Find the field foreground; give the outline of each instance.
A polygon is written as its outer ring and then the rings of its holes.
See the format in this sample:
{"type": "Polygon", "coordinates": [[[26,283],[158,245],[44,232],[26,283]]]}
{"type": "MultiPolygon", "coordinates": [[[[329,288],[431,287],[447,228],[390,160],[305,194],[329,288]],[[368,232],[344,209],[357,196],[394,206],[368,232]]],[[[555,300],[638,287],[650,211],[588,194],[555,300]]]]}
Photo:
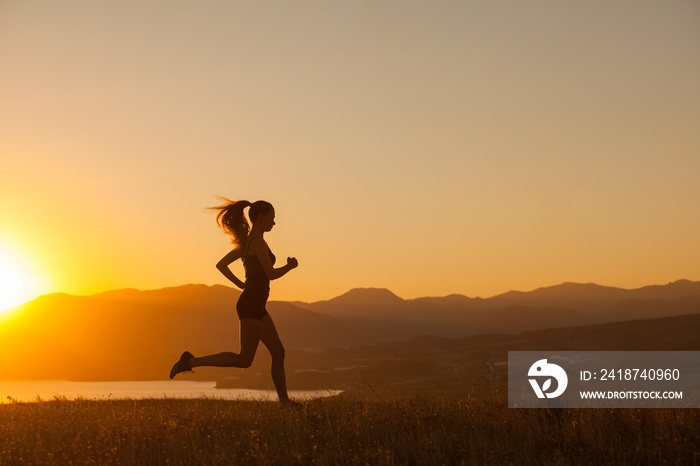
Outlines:
{"type": "Polygon", "coordinates": [[[347,396],[312,400],[297,407],[283,408],[275,402],[253,402],[201,399],[183,400],[170,399],[148,400],[75,401],[57,400],[32,403],[8,403],[0,405],[0,464],[330,464],[570,464],[698,464],[700,460],[700,413],[694,409],[557,409],[509,409],[500,395],[478,400],[452,395],[423,394],[388,400],[370,400],[347,396]]]}

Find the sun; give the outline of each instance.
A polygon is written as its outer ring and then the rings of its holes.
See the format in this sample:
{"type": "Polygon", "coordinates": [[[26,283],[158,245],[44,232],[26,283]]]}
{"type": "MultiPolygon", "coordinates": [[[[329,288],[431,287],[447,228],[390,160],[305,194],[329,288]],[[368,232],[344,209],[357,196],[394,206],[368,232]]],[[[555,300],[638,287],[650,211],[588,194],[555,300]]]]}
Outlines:
{"type": "Polygon", "coordinates": [[[30,261],[20,255],[19,252],[8,247],[0,245],[0,317],[7,313],[9,310],[39,296],[45,290],[45,280],[37,274],[31,272],[30,261]]]}

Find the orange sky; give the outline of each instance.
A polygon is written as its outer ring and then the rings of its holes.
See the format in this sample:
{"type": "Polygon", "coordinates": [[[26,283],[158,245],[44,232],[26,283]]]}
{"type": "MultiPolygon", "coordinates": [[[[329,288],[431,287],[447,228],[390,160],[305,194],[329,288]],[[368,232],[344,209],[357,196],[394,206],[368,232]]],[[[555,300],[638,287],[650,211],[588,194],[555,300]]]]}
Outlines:
{"type": "Polygon", "coordinates": [[[625,1],[361,2],[65,1],[6,0],[0,3],[0,250],[14,249],[25,272],[40,279],[34,294],[56,291],[84,294],[125,287],[148,289],[191,283],[227,283],[213,266],[230,246],[205,208],[217,203],[215,195],[273,202],[278,223],[267,239],[277,257],[297,256],[301,267],[273,284],[272,299],[325,300],[357,286],[387,287],[404,298],[455,293],[486,297],[512,289],[526,290],[567,281],[592,282],[629,288],[686,278],[700,281],[700,131],[700,4],[695,1],[625,1]]]}

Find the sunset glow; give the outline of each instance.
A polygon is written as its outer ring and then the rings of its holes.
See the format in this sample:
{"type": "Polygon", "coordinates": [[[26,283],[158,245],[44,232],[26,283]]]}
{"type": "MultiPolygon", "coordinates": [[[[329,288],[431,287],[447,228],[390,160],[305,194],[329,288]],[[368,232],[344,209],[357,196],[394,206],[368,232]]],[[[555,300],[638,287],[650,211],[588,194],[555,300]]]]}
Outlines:
{"type": "Polygon", "coordinates": [[[0,245],[0,319],[11,309],[32,299],[43,293],[47,292],[46,280],[37,275],[28,265],[27,260],[7,246],[0,245]]]}
{"type": "Polygon", "coordinates": [[[700,0],[295,1],[283,0],[0,0],[0,355],[0,464],[201,464],[496,464],[567,463],[615,464],[698,463],[700,421],[700,137],[700,0]]]}
{"type": "MultiPolygon", "coordinates": [[[[528,290],[570,281],[631,288],[700,277],[700,183],[700,137],[699,2],[631,2],[417,2],[209,2],[47,1],[0,1],[0,55],[7,72],[0,74],[0,159],[0,217],[3,228],[22,240],[27,252],[46,261],[42,267],[55,277],[52,290],[84,295],[117,288],[153,289],[190,283],[229,284],[213,265],[231,249],[207,208],[218,203],[215,196],[272,202],[278,221],[267,240],[277,257],[297,256],[300,267],[272,288],[271,299],[326,300],[357,287],[385,287],[405,298],[452,294],[486,297],[512,290],[528,290]]],[[[36,278],[21,262],[2,266],[15,285],[3,284],[3,307],[32,295],[36,278]]]]}

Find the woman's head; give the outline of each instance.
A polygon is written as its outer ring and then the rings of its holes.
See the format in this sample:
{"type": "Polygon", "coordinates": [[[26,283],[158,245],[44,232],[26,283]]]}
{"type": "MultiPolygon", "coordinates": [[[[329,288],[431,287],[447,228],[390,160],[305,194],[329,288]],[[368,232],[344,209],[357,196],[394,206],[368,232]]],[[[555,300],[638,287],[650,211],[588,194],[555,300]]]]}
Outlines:
{"type": "Polygon", "coordinates": [[[264,201],[256,201],[250,205],[250,208],[248,214],[249,218],[253,224],[263,221],[273,221],[274,225],[274,209],[272,205],[268,202],[264,201]]]}
{"type": "Polygon", "coordinates": [[[264,232],[270,231],[275,224],[274,217],[275,219],[275,212],[273,207],[269,202],[263,201],[257,201],[250,206],[249,213],[249,217],[254,227],[257,226],[264,232]]]}
{"type": "Polygon", "coordinates": [[[232,242],[239,247],[244,244],[251,227],[251,226],[259,223],[264,231],[269,231],[274,225],[274,208],[269,202],[263,201],[257,201],[253,203],[245,200],[238,201],[234,201],[224,198],[219,198],[226,202],[218,207],[211,207],[210,209],[218,212],[216,220],[218,225],[223,231],[232,236],[232,242]],[[248,214],[249,220],[245,217],[244,208],[250,207],[248,214]]]}

